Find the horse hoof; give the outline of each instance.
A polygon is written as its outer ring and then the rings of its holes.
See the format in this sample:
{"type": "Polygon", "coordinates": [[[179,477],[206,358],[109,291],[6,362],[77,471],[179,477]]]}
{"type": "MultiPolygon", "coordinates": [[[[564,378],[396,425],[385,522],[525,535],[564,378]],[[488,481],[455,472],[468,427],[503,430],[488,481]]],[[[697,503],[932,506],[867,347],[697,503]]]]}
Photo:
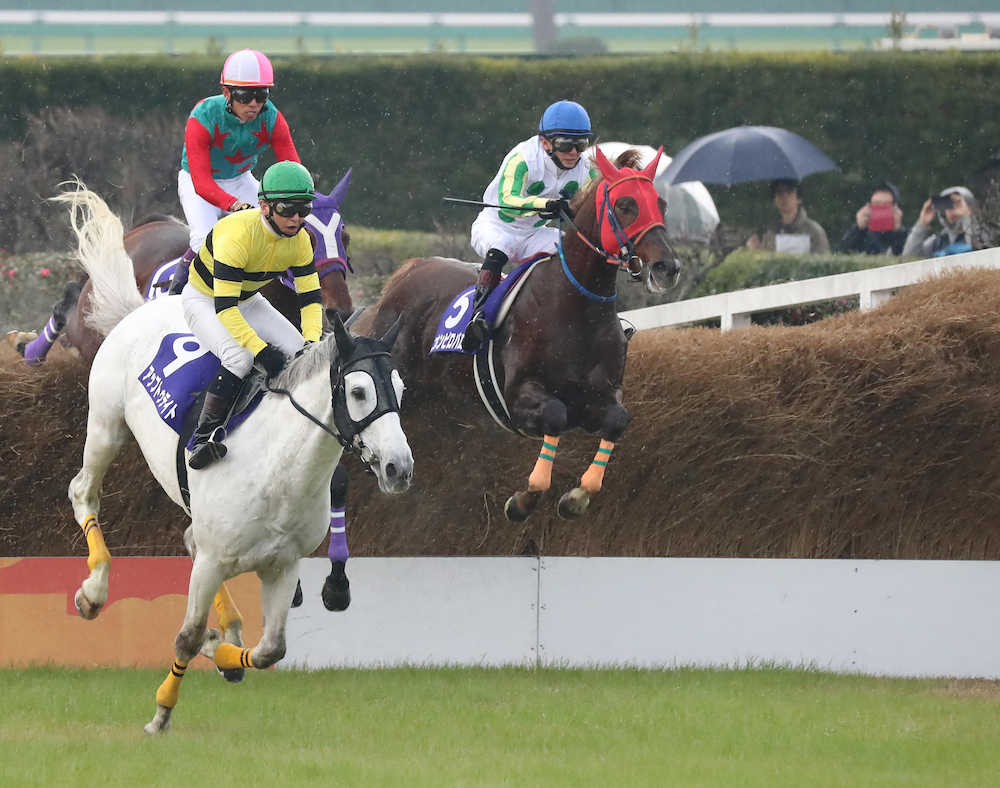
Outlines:
{"type": "Polygon", "coordinates": [[[560,499],[557,506],[557,512],[560,517],[564,519],[576,519],[585,513],[590,503],[590,494],[581,488],[578,487],[564,494],[560,499]]]}
{"type": "Polygon", "coordinates": [[[516,522],[524,522],[536,508],[542,494],[542,491],[529,490],[516,493],[509,498],[505,504],[504,511],[505,515],[509,521],[516,522]]]}
{"type": "Polygon", "coordinates": [[[170,726],[170,718],[172,709],[164,706],[158,705],[157,710],[153,718],[144,728],[145,733],[152,735],[156,735],[167,732],[170,726]]]}
{"type": "Polygon", "coordinates": [[[232,683],[241,683],[245,677],[245,669],[242,668],[226,669],[217,668],[218,671],[227,682],[232,683]]]}
{"type": "Polygon", "coordinates": [[[351,598],[349,580],[343,572],[343,563],[338,574],[334,570],[325,580],[321,595],[323,603],[327,610],[334,612],[344,611],[350,606],[351,598]]]}
{"type": "Polygon", "coordinates": [[[293,608],[297,608],[301,606],[303,602],[303,593],[301,587],[301,581],[298,579],[296,587],[290,607],[293,608]]]}
{"type": "Polygon", "coordinates": [[[80,616],[86,620],[91,620],[95,619],[103,606],[94,604],[84,595],[82,587],[74,594],[74,604],[80,616]]]}

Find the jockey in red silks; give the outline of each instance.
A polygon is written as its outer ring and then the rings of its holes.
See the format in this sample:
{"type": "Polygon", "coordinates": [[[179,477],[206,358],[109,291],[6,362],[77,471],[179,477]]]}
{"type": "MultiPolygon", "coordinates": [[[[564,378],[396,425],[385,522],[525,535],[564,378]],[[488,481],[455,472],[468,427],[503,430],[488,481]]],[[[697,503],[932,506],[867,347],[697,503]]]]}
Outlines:
{"type": "Polygon", "coordinates": [[[230,54],[224,64],[220,78],[221,94],[204,99],[195,105],[186,123],[181,169],[178,174],[178,194],[190,232],[189,248],[178,264],[170,290],[171,294],[181,292],[188,277],[188,268],[215,222],[229,213],[258,205],[259,182],[253,176],[252,169],[261,153],[272,147],[277,161],[300,161],[284,116],[269,99],[269,89],[274,86],[273,68],[268,58],[258,50],[244,49],[230,54]]]}

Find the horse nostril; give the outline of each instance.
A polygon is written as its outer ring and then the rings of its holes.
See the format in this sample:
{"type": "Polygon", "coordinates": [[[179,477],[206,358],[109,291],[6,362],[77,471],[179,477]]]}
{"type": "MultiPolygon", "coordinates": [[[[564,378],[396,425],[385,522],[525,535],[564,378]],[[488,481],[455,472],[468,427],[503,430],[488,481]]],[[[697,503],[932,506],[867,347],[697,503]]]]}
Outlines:
{"type": "Polygon", "coordinates": [[[397,469],[395,463],[391,462],[386,464],[384,471],[387,478],[392,479],[396,477],[397,473],[397,469]]]}

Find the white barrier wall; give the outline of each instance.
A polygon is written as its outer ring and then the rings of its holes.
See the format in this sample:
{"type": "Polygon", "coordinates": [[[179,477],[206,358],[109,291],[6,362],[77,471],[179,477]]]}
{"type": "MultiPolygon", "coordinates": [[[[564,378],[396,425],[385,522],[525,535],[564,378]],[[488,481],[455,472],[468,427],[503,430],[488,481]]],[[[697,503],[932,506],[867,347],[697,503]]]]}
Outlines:
{"type": "Polygon", "coordinates": [[[1000,678],[1000,616],[994,603],[1000,584],[1000,562],[799,560],[644,558],[357,558],[348,563],[354,601],[346,613],[326,612],[318,595],[330,562],[317,558],[302,561],[303,606],[289,613],[287,667],[311,667],[418,665],[698,666],[729,666],[765,662],[869,674],[1000,678]]]}

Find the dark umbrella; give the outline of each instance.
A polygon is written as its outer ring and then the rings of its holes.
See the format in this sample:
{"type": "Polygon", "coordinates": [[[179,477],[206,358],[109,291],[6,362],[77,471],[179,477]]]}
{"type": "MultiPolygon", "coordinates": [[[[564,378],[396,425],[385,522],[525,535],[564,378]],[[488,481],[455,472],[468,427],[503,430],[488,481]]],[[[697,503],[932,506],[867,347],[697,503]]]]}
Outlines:
{"type": "Polygon", "coordinates": [[[727,185],[758,180],[792,179],[799,180],[812,173],[837,169],[833,161],[806,139],[785,129],[766,126],[739,126],[701,137],[683,148],[656,181],[670,184],[691,181],[727,185]]]}

